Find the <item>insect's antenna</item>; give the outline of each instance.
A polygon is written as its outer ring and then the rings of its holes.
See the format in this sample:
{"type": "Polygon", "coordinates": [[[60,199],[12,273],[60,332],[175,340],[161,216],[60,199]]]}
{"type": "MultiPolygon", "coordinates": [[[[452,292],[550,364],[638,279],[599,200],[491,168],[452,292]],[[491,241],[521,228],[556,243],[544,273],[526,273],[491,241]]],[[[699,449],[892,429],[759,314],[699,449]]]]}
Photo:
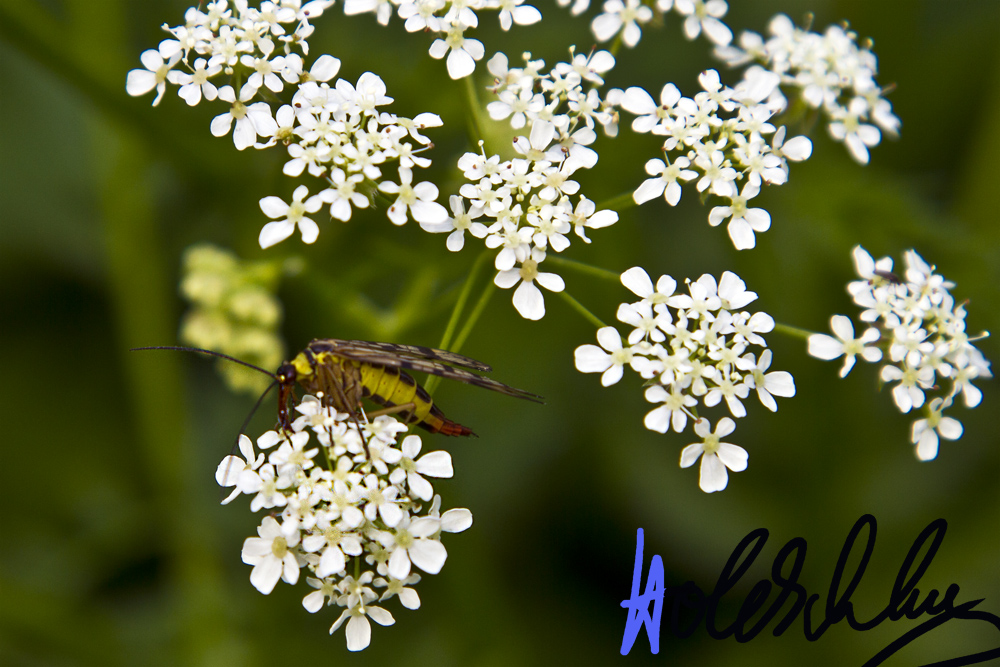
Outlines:
{"type": "Polygon", "coordinates": [[[240,433],[243,434],[254,415],[266,397],[275,386],[279,384],[279,382],[276,378],[265,390],[256,402],[240,429],[240,433]]]}
{"type": "MultiPolygon", "coordinates": [[[[258,399],[242,425],[237,436],[236,441],[231,449],[230,456],[234,456],[238,450],[240,441],[240,437],[244,435],[247,427],[258,409],[273,387],[280,383],[276,378],[265,390],[258,399]]],[[[223,475],[223,479],[228,479],[232,462],[230,458],[230,462],[227,466],[226,470],[223,475]]],[[[223,488],[222,493],[226,493],[223,488]]]]}
{"type": "MultiPolygon", "coordinates": [[[[231,361],[253,369],[277,380],[275,374],[262,368],[231,356],[211,350],[191,347],[171,346],[151,346],[147,347],[130,348],[130,351],[155,350],[167,350],[192,352],[206,354],[231,361]]],[[[270,390],[270,386],[265,394],[270,390]]]]}

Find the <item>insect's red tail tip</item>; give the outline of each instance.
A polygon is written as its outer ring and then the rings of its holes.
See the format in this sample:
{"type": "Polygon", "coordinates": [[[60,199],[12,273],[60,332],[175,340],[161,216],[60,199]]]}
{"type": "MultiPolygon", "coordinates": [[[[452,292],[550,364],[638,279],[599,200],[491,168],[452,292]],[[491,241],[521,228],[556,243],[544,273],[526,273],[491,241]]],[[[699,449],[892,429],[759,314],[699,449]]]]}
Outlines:
{"type": "Polygon", "coordinates": [[[444,435],[453,436],[473,436],[478,437],[471,429],[455,422],[446,421],[440,428],[439,432],[444,435]]]}

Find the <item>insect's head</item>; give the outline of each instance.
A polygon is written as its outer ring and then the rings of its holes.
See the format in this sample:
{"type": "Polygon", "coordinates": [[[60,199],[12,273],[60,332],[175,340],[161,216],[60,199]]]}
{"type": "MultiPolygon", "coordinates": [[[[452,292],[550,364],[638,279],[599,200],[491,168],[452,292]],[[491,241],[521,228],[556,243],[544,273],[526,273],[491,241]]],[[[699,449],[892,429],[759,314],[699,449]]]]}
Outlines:
{"type": "Polygon", "coordinates": [[[279,384],[283,387],[286,385],[292,385],[296,381],[297,373],[294,365],[289,362],[285,362],[276,371],[275,377],[279,384]]]}

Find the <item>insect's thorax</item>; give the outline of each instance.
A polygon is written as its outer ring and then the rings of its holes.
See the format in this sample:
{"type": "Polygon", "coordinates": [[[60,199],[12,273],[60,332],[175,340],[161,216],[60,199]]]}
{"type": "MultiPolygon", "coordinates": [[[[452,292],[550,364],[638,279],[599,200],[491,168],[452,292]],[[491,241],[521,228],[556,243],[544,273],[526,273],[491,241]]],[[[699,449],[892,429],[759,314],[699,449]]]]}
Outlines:
{"type": "Polygon", "coordinates": [[[310,346],[290,361],[296,370],[297,381],[309,393],[320,396],[325,404],[331,405],[339,411],[354,415],[365,393],[363,388],[359,363],[345,359],[327,351],[314,351],[310,346]]]}

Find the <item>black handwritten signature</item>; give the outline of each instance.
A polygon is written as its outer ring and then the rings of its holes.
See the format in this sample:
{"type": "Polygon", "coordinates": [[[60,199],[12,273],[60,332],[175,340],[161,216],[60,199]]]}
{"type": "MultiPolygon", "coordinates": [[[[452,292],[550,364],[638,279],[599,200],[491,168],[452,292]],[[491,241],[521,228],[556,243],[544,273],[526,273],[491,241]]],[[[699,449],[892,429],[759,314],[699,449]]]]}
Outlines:
{"type": "MultiPolygon", "coordinates": [[[[939,591],[932,589],[922,599],[918,585],[941,545],[947,528],[945,519],[935,519],[919,535],[903,560],[885,608],[869,620],[859,620],[850,598],[861,581],[874,549],[877,525],[873,515],[864,515],[854,525],[847,537],[832,575],[821,621],[814,625],[814,607],[821,597],[810,593],[798,581],[805,559],[807,544],[804,538],[793,538],[784,545],[773,561],[770,580],[762,579],[753,586],[740,608],[736,620],[720,629],[716,617],[721,598],[733,588],[753,563],[766,543],[769,533],[764,527],[751,531],[735,548],[721,573],[713,591],[708,596],[690,580],[679,586],[665,588],[662,560],[659,555],[652,556],[644,593],[639,592],[643,559],[643,529],[639,529],[630,598],[620,604],[629,611],[620,654],[628,654],[642,628],[646,628],[652,653],[658,653],[660,624],[664,599],[672,596],[670,630],[678,638],[690,636],[704,620],[707,633],[716,640],[734,636],[738,642],[747,642],[759,634],[778,614],[790,599],[791,606],[772,631],[775,636],[782,635],[802,612],[804,636],[811,641],[819,639],[828,628],[844,620],[856,631],[871,630],[886,620],[916,619],[926,614],[932,617],[903,634],[865,663],[863,667],[875,667],[914,640],[953,619],[984,621],[1000,630],[1000,616],[974,609],[983,599],[955,604],[960,587],[952,582],[939,601],[939,591]],[[866,525],[868,529],[864,552],[853,574],[844,584],[849,557],[862,530],[866,525]],[[680,626],[681,607],[695,611],[696,619],[685,627],[680,626]],[[778,595],[756,622],[747,627],[753,617],[764,607],[775,587],[778,595]],[[927,542],[929,546],[918,564],[913,564],[927,542]],[[794,555],[788,573],[784,573],[789,560],[794,555]]],[[[933,663],[933,667],[953,667],[976,664],[1000,657],[1000,647],[933,663]]]]}

